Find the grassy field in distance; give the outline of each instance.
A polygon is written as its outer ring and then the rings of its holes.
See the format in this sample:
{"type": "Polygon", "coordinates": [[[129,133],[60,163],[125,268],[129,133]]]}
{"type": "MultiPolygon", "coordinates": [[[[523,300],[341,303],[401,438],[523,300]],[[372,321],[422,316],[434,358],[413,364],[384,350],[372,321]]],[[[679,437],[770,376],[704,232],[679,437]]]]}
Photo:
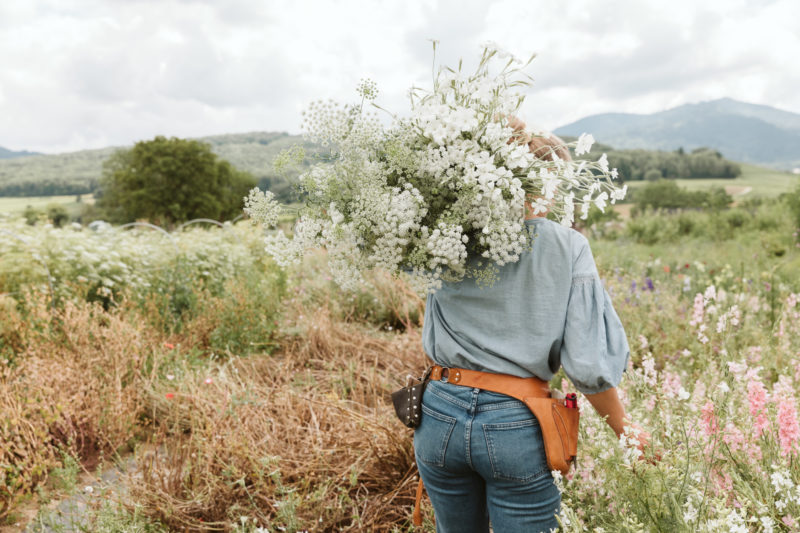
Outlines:
{"type": "MultiPolygon", "coordinates": [[[[795,189],[800,182],[800,176],[787,172],[775,170],[740,162],[742,173],[739,177],[732,179],[715,178],[703,179],[679,179],[675,180],[679,186],[690,190],[703,190],[715,186],[721,186],[738,201],[746,196],[776,197],[785,192],[789,192],[795,189]]],[[[628,181],[627,184],[631,190],[645,185],[647,181],[628,181]]]]}
{"type": "MultiPolygon", "coordinates": [[[[0,197],[0,213],[21,213],[28,206],[39,209],[43,209],[50,204],[61,204],[68,208],[72,207],[76,205],[76,195],[65,195],[61,196],[22,197],[0,197]]],[[[91,195],[85,194],[81,196],[81,202],[92,204],[95,198],[91,195]]]]}

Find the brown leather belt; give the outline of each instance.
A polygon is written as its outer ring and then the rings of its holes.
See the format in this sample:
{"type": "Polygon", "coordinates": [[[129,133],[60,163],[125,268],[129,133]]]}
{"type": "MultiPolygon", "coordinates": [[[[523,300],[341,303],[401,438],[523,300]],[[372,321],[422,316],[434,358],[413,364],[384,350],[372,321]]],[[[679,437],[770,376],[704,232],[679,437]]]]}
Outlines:
{"type": "Polygon", "coordinates": [[[503,394],[513,397],[522,401],[526,398],[550,398],[550,391],[548,383],[536,377],[523,378],[507,374],[491,373],[459,368],[446,368],[438,365],[434,365],[429,379],[468,387],[472,387],[503,394]]]}

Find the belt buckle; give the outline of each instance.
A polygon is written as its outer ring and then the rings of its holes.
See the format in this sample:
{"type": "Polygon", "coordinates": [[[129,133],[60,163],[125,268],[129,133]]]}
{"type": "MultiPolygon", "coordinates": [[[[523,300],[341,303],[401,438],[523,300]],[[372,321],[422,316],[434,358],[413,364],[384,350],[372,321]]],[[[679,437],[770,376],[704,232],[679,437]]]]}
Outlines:
{"type": "Polygon", "coordinates": [[[449,383],[456,384],[461,381],[461,373],[459,369],[455,369],[451,372],[451,368],[443,368],[441,373],[441,377],[440,381],[444,383],[449,383]]]}

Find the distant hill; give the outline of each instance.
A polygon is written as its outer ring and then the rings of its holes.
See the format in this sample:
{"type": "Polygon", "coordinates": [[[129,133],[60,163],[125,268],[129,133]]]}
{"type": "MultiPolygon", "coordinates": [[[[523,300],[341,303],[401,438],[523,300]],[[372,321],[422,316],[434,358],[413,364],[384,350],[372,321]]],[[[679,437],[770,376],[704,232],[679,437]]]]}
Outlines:
{"type": "MultiPolygon", "coordinates": [[[[111,147],[52,155],[34,155],[0,160],[0,196],[34,196],[82,194],[94,191],[101,176],[103,161],[120,147],[111,147]]],[[[232,163],[235,167],[252,173],[259,181],[261,187],[270,189],[285,199],[291,189],[285,178],[277,174],[272,167],[273,158],[283,150],[295,144],[304,144],[302,137],[280,132],[251,132],[249,133],[220,135],[199,138],[199,140],[209,143],[216,154],[232,163]]],[[[320,149],[305,143],[308,152],[311,156],[320,149]]]]}
{"type": "Polygon", "coordinates": [[[0,159],[9,159],[18,157],[22,157],[36,155],[40,154],[36,152],[22,151],[14,151],[7,149],[3,147],[0,147],[0,159]]]}
{"type": "Polygon", "coordinates": [[[800,168],[800,115],[764,105],[751,104],[726,98],[694,104],[687,104],[649,115],[621,113],[610,113],[593,115],[556,129],[554,134],[576,136],[584,132],[591,133],[594,137],[619,149],[634,148],[665,150],[674,150],[682,147],[687,150],[702,147],[710,147],[719,151],[727,158],[737,161],[755,163],[781,169],[800,168]]]}

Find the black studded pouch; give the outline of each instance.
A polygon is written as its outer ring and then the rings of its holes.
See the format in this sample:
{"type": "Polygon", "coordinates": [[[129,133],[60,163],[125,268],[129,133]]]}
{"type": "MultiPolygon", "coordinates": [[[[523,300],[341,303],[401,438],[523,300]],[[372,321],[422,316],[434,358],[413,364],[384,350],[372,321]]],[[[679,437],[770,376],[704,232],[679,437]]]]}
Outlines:
{"type": "Polygon", "coordinates": [[[392,400],[396,414],[402,423],[410,428],[415,428],[420,425],[422,414],[422,398],[424,390],[429,380],[432,368],[431,366],[425,373],[421,379],[409,375],[407,379],[407,385],[391,394],[392,400]]]}

